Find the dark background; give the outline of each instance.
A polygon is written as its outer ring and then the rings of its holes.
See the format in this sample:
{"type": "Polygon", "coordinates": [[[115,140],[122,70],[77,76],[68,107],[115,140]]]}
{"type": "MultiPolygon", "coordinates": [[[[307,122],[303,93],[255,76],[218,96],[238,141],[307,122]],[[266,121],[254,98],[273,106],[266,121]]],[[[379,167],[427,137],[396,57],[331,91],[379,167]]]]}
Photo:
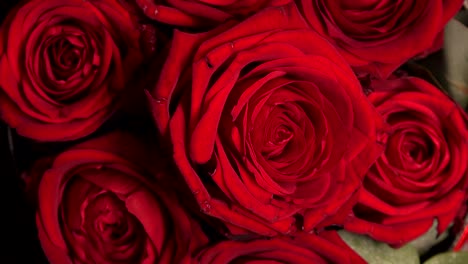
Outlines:
{"type": "Polygon", "coordinates": [[[41,250],[35,227],[35,219],[33,206],[26,199],[22,192],[23,186],[20,176],[17,172],[17,165],[10,150],[8,136],[8,128],[2,123],[0,126],[0,169],[1,173],[0,177],[3,208],[1,210],[2,223],[0,228],[4,230],[5,234],[2,234],[2,253],[0,257],[0,263],[26,263],[30,264],[48,263],[45,258],[41,250]]]}
{"type": "MultiPolygon", "coordinates": [[[[37,264],[48,263],[43,254],[38,240],[36,235],[35,224],[34,210],[31,205],[27,202],[22,192],[23,185],[17,171],[17,165],[12,156],[9,145],[7,125],[0,123],[0,177],[1,203],[2,207],[0,211],[2,220],[0,223],[2,245],[0,247],[1,248],[0,263],[11,264],[21,264],[26,263],[37,264]]],[[[0,23],[5,19],[6,15],[11,8],[20,1],[14,0],[0,0],[0,23]]]]}

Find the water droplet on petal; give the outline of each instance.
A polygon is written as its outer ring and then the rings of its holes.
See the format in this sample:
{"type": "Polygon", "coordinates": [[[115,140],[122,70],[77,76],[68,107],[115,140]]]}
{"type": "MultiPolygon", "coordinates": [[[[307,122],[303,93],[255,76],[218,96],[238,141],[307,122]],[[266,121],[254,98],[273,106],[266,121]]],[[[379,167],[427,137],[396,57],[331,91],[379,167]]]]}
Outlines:
{"type": "Polygon", "coordinates": [[[208,172],[208,174],[209,176],[213,177],[217,170],[215,167],[213,170],[208,172]]]}
{"type": "Polygon", "coordinates": [[[154,100],[157,104],[163,104],[167,103],[167,98],[163,97],[159,97],[154,100]]]}
{"type": "Polygon", "coordinates": [[[374,89],[373,89],[369,87],[365,87],[364,89],[363,87],[363,90],[366,96],[367,96],[373,92],[374,92],[374,89]]]}
{"type": "Polygon", "coordinates": [[[201,206],[201,212],[205,213],[209,213],[211,210],[211,206],[209,202],[207,201],[203,202],[200,206],[201,206]]]}

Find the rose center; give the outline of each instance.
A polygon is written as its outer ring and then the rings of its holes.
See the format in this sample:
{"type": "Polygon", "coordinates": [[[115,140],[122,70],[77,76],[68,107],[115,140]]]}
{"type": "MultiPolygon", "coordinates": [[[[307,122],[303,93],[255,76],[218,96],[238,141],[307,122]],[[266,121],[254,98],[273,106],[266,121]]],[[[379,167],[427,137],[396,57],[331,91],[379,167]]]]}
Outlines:
{"type": "Polygon", "coordinates": [[[72,67],[77,65],[79,63],[80,59],[80,54],[78,50],[76,49],[70,49],[66,51],[60,59],[60,63],[64,66],[68,67],[72,66],[72,67]]]}
{"type": "Polygon", "coordinates": [[[91,218],[88,221],[94,222],[95,229],[103,241],[114,241],[118,240],[124,236],[129,232],[128,219],[126,210],[124,205],[122,201],[115,197],[111,194],[102,194],[94,199],[92,206],[88,208],[88,213],[91,218]]]}
{"type": "Polygon", "coordinates": [[[64,38],[59,38],[49,49],[49,60],[51,63],[51,68],[56,79],[65,81],[69,79],[77,70],[79,68],[82,61],[83,53],[83,48],[73,44],[68,39],[64,38]]]}
{"type": "Polygon", "coordinates": [[[111,210],[106,210],[102,211],[100,217],[99,228],[104,237],[110,240],[114,240],[118,239],[124,235],[127,229],[126,222],[124,221],[122,212],[118,210],[113,209],[111,210]]]}
{"type": "Polygon", "coordinates": [[[273,139],[272,138],[272,143],[276,145],[282,145],[286,144],[292,139],[294,135],[291,130],[287,127],[283,125],[282,125],[277,128],[276,128],[273,139]]]}
{"type": "Polygon", "coordinates": [[[417,143],[413,142],[406,142],[403,146],[402,152],[410,159],[417,163],[421,163],[429,157],[431,153],[430,154],[430,149],[428,149],[427,145],[421,145],[417,143]]]}

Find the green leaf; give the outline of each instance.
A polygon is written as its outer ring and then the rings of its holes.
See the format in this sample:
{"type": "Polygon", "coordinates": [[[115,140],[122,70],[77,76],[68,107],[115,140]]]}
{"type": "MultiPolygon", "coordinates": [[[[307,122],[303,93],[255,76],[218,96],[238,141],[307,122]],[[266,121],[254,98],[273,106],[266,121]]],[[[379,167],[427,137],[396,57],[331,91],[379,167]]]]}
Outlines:
{"type": "Polygon", "coordinates": [[[448,229],[443,233],[439,236],[438,237],[437,227],[438,223],[435,219],[434,222],[431,228],[424,234],[410,242],[409,241],[409,245],[413,246],[418,252],[420,256],[426,253],[435,245],[441,242],[448,237],[448,229]]]}
{"type": "Polygon", "coordinates": [[[452,96],[462,107],[466,107],[468,103],[468,29],[461,21],[466,22],[468,16],[468,12],[464,11],[458,14],[457,19],[453,19],[445,26],[444,45],[445,69],[445,77],[448,83],[449,89],[452,96]]]}
{"type": "Polygon", "coordinates": [[[424,262],[424,264],[467,264],[468,262],[468,252],[445,252],[447,253],[442,253],[435,256],[424,262]]]}
{"type": "Polygon", "coordinates": [[[407,63],[410,74],[424,79],[432,83],[448,93],[463,108],[467,107],[468,103],[468,46],[465,44],[468,43],[468,10],[461,10],[446,26],[444,32],[444,46],[442,50],[428,56],[428,57],[407,63]]]}
{"type": "Polygon", "coordinates": [[[372,239],[367,236],[355,234],[340,230],[339,234],[344,241],[363,258],[370,264],[419,264],[420,262],[417,250],[413,246],[409,245],[404,246],[398,249],[393,248],[384,243],[378,242],[372,239]]]}

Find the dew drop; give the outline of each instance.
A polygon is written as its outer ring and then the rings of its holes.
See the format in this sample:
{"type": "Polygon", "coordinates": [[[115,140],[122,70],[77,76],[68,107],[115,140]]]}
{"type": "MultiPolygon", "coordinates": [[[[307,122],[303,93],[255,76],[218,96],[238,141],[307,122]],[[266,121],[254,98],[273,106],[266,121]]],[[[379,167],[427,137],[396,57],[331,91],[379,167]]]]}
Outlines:
{"type": "Polygon", "coordinates": [[[200,206],[201,206],[201,212],[205,213],[209,213],[211,210],[211,206],[209,202],[207,201],[203,202],[200,206]]]}
{"type": "Polygon", "coordinates": [[[374,89],[373,89],[369,87],[365,87],[367,88],[363,88],[363,91],[366,96],[370,95],[373,91],[374,93],[374,89]]]}
{"type": "Polygon", "coordinates": [[[154,99],[155,103],[159,104],[163,104],[167,103],[167,98],[163,97],[159,97],[155,99],[155,101],[154,99]]]}
{"type": "Polygon", "coordinates": [[[208,175],[212,177],[214,176],[217,170],[215,167],[212,171],[208,171],[208,175]]]}

